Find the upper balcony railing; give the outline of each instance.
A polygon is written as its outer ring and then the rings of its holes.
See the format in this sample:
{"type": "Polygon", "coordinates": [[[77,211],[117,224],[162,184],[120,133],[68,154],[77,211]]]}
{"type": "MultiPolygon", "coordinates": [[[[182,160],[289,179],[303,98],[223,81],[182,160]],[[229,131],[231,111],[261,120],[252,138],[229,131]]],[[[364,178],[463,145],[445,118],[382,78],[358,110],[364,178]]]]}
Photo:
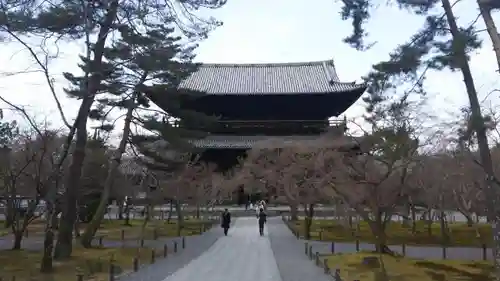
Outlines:
{"type": "MultiPolygon", "coordinates": [[[[326,130],[331,127],[338,127],[345,126],[345,119],[331,119],[329,120],[219,120],[209,129],[212,133],[223,134],[237,134],[246,135],[258,134],[281,135],[312,134],[324,132],[326,130]]],[[[205,129],[203,128],[191,128],[194,129],[205,129]]],[[[182,126],[182,122],[178,125],[182,126]]]]}

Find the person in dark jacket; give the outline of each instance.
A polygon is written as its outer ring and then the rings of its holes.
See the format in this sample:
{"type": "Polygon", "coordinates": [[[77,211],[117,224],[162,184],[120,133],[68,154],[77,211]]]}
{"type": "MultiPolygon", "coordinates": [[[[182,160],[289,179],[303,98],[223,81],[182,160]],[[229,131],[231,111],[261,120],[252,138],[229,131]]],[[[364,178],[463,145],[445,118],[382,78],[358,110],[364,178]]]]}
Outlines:
{"type": "Polygon", "coordinates": [[[221,227],[222,227],[224,231],[224,235],[227,236],[229,228],[230,228],[231,220],[231,215],[227,208],[226,208],[222,214],[221,217],[221,227]]]}
{"type": "Polygon", "coordinates": [[[263,208],[260,208],[258,216],[259,232],[262,237],[264,234],[264,225],[267,221],[267,214],[265,213],[263,208]]]}

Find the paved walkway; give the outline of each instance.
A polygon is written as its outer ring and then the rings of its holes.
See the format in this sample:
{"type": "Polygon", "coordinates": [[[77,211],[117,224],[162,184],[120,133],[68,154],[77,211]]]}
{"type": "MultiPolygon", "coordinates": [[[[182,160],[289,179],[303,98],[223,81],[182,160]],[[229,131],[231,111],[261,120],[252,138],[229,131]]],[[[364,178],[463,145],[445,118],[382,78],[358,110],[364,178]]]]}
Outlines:
{"type": "Polygon", "coordinates": [[[282,281],[305,281],[309,280],[318,281],[331,281],[330,277],[324,274],[322,269],[316,266],[304,253],[304,246],[303,241],[297,240],[296,238],[280,218],[270,218],[267,225],[271,247],[274,253],[274,256],[281,274],[282,281]]]}
{"type": "Polygon", "coordinates": [[[165,281],[192,281],[196,280],[217,281],[282,281],[279,270],[272,251],[267,230],[263,237],[259,236],[256,219],[252,218],[238,218],[227,237],[222,237],[207,251],[184,267],[162,280],[165,281]]]}

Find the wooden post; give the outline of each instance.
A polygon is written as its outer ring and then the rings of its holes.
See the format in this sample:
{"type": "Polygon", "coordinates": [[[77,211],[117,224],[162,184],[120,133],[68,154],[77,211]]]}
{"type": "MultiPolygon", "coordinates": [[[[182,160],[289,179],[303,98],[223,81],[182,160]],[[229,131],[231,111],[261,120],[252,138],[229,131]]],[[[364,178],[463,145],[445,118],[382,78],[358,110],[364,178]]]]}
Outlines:
{"type": "Polygon", "coordinates": [[[156,254],[154,249],[152,249],[151,252],[151,264],[155,263],[155,258],[156,254]]]}
{"type": "Polygon", "coordinates": [[[145,243],[143,238],[141,238],[140,243],[140,247],[144,247],[144,243],[145,243]]]}
{"type": "Polygon", "coordinates": [[[308,255],[308,242],[305,242],[304,244],[305,250],[305,254],[308,255]]]}
{"type": "Polygon", "coordinates": [[[488,245],[484,244],[482,246],[482,256],[484,261],[488,260],[487,259],[487,246],[488,245]]]}
{"type": "Polygon", "coordinates": [[[447,258],[447,250],[445,245],[443,243],[442,248],[442,256],[443,260],[446,260],[447,258]]]}
{"type": "Polygon", "coordinates": [[[312,260],[313,259],[313,255],[312,246],[310,245],[308,250],[309,254],[309,259],[312,260]]]}
{"type": "Polygon", "coordinates": [[[103,236],[100,236],[99,239],[99,246],[103,246],[103,236]]]}
{"type": "Polygon", "coordinates": [[[320,264],[320,257],[319,252],[316,252],[315,255],[315,260],[316,266],[319,266],[320,264]]]}
{"type": "Polygon", "coordinates": [[[402,246],[402,255],[405,256],[406,256],[406,244],[403,243],[401,246],[402,246]]]}
{"type": "Polygon", "coordinates": [[[332,241],[331,244],[331,253],[335,253],[335,242],[332,241]]]}
{"type": "Polygon", "coordinates": [[[181,241],[182,249],[185,249],[186,245],[185,237],[183,236],[181,241]]]}
{"type": "Polygon", "coordinates": [[[361,251],[360,250],[360,243],[359,239],[356,239],[355,243],[356,251],[357,252],[361,251]]]}
{"type": "Polygon", "coordinates": [[[340,274],[340,269],[337,268],[335,271],[334,280],[337,281],[342,281],[340,274]]]}
{"type": "Polygon", "coordinates": [[[108,280],[110,281],[114,281],[115,280],[114,276],[115,278],[114,273],[114,264],[112,263],[110,263],[109,268],[109,273],[108,277],[109,276],[108,280]]]}
{"type": "Polygon", "coordinates": [[[137,257],[134,257],[133,260],[133,271],[136,272],[138,271],[139,267],[139,262],[137,257]]]}
{"type": "Polygon", "coordinates": [[[325,275],[326,274],[330,274],[330,270],[328,264],[328,260],[326,257],[323,261],[323,266],[325,275]]]}
{"type": "Polygon", "coordinates": [[[177,253],[178,249],[178,245],[177,241],[174,241],[174,253],[177,253]]]}
{"type": "Polygon", "coordinates": [[[164,258],[168,256],[168,248],[167,244],[164,244],[163,251],[163,256],[164,258]]]}

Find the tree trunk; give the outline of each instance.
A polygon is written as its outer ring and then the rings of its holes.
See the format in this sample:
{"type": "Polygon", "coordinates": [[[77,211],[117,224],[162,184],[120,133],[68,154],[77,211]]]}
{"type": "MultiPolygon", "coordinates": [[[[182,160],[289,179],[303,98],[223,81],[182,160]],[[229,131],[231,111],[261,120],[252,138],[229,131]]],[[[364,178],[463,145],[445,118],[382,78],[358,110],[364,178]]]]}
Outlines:
{"type": "Polygon", "coordinates": [[[64,203],[54,255],[55,259],[66,259],[70,257],[72,252],[72,234],[75,221],[76,211],[76,203],[82,169],[85,157],[85,151],[87,140],[87,125],[88,117],[98,89],[101,83],[102,75],[98,73],[101,69],[106,40],[114,20],[115,20],[118,8],[118,0],[113,0],[110,4],[105,18],[100,27],[96,42],[93,47],[94,58],[90,61],[92,74],[88,80],[86,91],[77,115],[77,120],[75,124],[77,130],[75,146],[72,155],[72,160],[70,165],[64,198],[64,203]]]}
{"type": "Polygon", "coordinates": [[[181,236],[183,227],[184,225],[184,221],[183,216],[181,202],[180,204],[179,200],[175,200],[174,202],[177,216],[177,236],[181,236]]]}
{"type": "MultiPolygon", "coordinates": [[[[61,217],[59,221],[59,229],[57,237],[57,241],[54,254],[54,259],[66,259],[70,257],[72,252],[72,248],[74,224],[76,219],[76,202],[77,198],[79,181],[81,176],[81,169],[83,165],[85,155],[86,139],[87,137],[86,128],[82,130],[77,129],[77,138],[72,156],[72,161],[69,170],[68,183],[67,181],[66,190],[64,196],[64,202],[61,217]]],[[[86,126],[87,121],[83,122],[86,126]]],[[[87,119],[85,115],[85,120],[87,119]]]]}
{"type": "Polygon", "coordinates": [[[14,198],[12,195],[8,195],[6,207],[6,215],[4,223],[4,227],[6,228],[10,228],[11,227],[14,220],[15,209],[14,206],[14,198]]]}
{"type": "Polygon", "coordinates": [[[14,241],[13,245],[12,250],[19,250],[21,249],[21,245],[23,237],[23,231],[21,229],[14,231],[14,241]]]}
{"type": "Polygon", "coordinates": [[[443,244],[446,245],[448,244],[450,240],[449,233],[446,220],[446,215],[444,211],[440,211],[439,219],[440,221],[440,227],[442,239],[443,244]]]}
{"type": "Polygon", "coordinates": [[[79,209],[78,205],[77,203],[76,216],[74,226],[74,237],[76,238],[80,237],[80,230],[79,226],[80,224],[79,209]]]}
{"type": "Polygon", "coordinates": [[[125,216],[124,225],[128,226],[132,225],[130,223],[130,214],[131,208],[128,206],[126,206],[125,209],[125,216]]]}
{"type": "Polygon", "coordinates": [[[169,201],[170,201],[169,212],[167,219],[167,223],[170,223],[172,217],[173,211],[173,206],[174,202],[171,198],[169,201]]]}
{"type": "Polygon", "coordinates": [[[416,234],[417,231],[416,226],[416,209],[414,204],[411,204],[411,210],[410,208],[411,213],[412,223],[412,233],[415,234],[416,234]]]}
{"type": "Polygon", "coordinates": [[[55,204],[47,202],[47,217],[50,218],[46,220],[45,233],[43,247],[43,255],[41,261],[40,273],[49,273],[53,271],[53,261],[52,256],[54,240],[54,232],[53,232],[55,225],[53,225],[54,219],[55,216],[57,222],[57,212],[55,204]]]}
{"type": "Polygon", "coordinates": [[[117,205],[118,209],[117,218],[118,220],[122,220],[124,219],[123,212],[124,212],[123,203],[124,203],[123,200],[117,200],[117,205]]]}
{"type": "Polygon", "coordinates": [[[152,211],[152,207],[149,203],[144,207],[146,211],[145,210],[145,215],[142,226],[141,227],[141,240],[145,240],[146,228],[147,224],[150,220],[152,211]]]}
{"type": "Polygon", "coordinates": [[[432,218],[432,211],[430,210],[428,210],[425,220],[427,225],[427,232],[429,237],[431,237],[433,235],[432,230],[433,219],[432,218]]]}
{"type": "Polygon", "coordinates": [[[497,71],[500,71],[500,35],[497,30],[495,23],[491,15],[492,11],[482,0],[477,0],[478,4],[481,15],[485,23],[487,31],[489,35],[492,42],[493,48],[494,51],[496,56],[498,69],[497,71]]]}
{"type": "MultiPolygon", "coordinates": [[[[113,186],[114,180],[118,175],[118,171],[122,158],[122,156],[125,151],[130,134],[130,126],[132,119],[133,112],[135,108],[135,97],[128,101],[128,108],[123,129],[122,139],[121,140],[118,148],[113,156],[110,160],[107,177],[106,178],[103,191],[101,195],[100,201],[96,211],[91,221],[87,226],[81,238],[81,243],[83,247],[88,248],[92,247],[92,241],[96,233],[100,226],[106,212],[108,202],[111,192],[113,186]]],[[[144,79],[141,82],[146,78],[143,75],[144,79]]]]}
{"type": "Polygon", "coordinates": [[[304,225],[305,237],[306,240],[310,240],[311,238],[311,228],[313,220],[314,214],[314,204],[309,204],[304,207],[305,209],[305,221],[304,225]]]}
{"type": "Polygon", "coordinates": [[[467,223],[468,228],[469,227],[473,227],[474,225],[474,221],[472,215],[473,214],[463,212],[462,213],[466,219],[467,223]]]}
{"type": "MultiPolygon", "coordinates": [[[[486,131],[484,124],[484,119],[482,115],[480,105],[478,100],[477,93],[466,54],[464,49],[459,50],[455,50],[455,56],[459,61],[470,104],[472,119],[472,125],[477,137],[480,158],[482,167],[486,174],[486,185],[485,192],[486,196],[489,200],[486,201],[488,220],[492,225],[493,240],[495,243],[492,249],[494,260],[496,275],[500,276],[500,243],[500,226],[499,228],[496,207],[498,195],[497,189],[499,188],[495,181],[496,178],[494,172],[486,131]]],[[[443,8],[445,12],[451,33],[455,39],[461,38],[459,30],[453,12],[452,7],[449,0],[442,0],[443,8]]]]}
{"type": "Polygon", "coordinates": [[[394,253],[389,248],[387,244],[387,236],[385,231],[386,225],[386,224],[382,218],[383,214],[379,212],[373,215],[375,216],[374,220],[368,220],[368,223],[372,232],[375,237],[375,249],[377,253],[380,253],[393,255],[394,253]]]}
{"type": "Polygon", "coordinates": [[[292,221],[298,221],[298,204],[294,203],[291,203],[290,206],[290,216],[292,221]]]}
{"type": "Polygon", "coordinates": [[[411,210],[411,204],[409,199],[408,199],[405,205],[405,212],[402,217],[403,217],[402,226],[405,227],[409,227],[410,225],[409,217],[411,210]]]}

